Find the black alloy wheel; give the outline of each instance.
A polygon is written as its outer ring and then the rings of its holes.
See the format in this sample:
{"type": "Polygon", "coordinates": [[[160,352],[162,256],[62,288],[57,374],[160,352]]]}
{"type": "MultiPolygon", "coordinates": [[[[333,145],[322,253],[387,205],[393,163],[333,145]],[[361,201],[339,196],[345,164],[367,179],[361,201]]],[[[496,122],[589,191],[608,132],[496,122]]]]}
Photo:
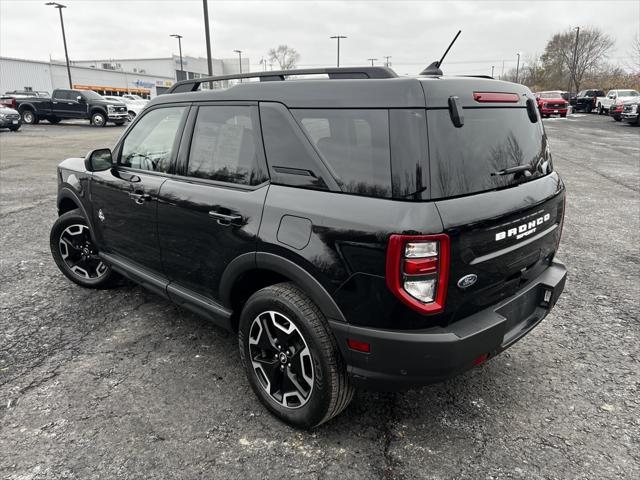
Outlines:
{"type": "Polygon", "coordinates": [[[50,236],[50,246],[52,255],[59,269],[67,278],[84,287],[93,288],[107,288],[113,286],[118,276],[108,265],[103,262],[93,241],[88,224],[80,210],[73,210],[60,216],[53,225],[50,236]]]}
{"type": "Polygon", "coordinates": [[[263,388],[271,398],[285,408],[297,408],[302,406],[308,401],[313,389],[314,375],[313,360],[305,338],[295,324],[284,315],[276,311],[264,311],[254,319],[250,328],[248,341],[250,359],[254,372],[263,388]]]}

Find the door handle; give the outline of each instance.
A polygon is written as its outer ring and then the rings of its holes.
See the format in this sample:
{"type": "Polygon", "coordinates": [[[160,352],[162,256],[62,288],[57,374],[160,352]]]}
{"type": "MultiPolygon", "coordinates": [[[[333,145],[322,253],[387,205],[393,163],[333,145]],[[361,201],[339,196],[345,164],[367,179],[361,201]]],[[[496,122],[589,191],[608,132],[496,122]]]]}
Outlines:
{"type": "Polygon", "coordinates": [[[145,203],[145,201],[151,200],[152,196],[141,191],[137,190],[138,191],[130,192],[129,195],[130,199],[134,200],[136,204],[141,205],[145,203]]]}
{"type": "Polygon", "coordinates": [[[209,212],[209,216],[216,219],[218,224],[226,226],[233,224],[238,224],[242,221],[243,217],[237,214],[223,214],[213,210],[209,212]]]}
{"type": "Polygon", "coordinates": [[[75,103],[71,102],[66,103],[69,105],[73,105],[75,103]]]}

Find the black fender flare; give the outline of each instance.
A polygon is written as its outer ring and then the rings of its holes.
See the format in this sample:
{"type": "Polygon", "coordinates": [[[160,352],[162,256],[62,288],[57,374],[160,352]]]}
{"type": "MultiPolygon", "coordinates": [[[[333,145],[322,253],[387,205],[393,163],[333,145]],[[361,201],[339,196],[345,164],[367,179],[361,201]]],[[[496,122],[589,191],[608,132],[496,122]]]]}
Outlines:
{"type": "Polygon", "coordinates": [[[17,108],[18,112],[22,114],[23,110],[29,110],[33,111],[36,115],[38,115],[38,111],[36,107],[31,103],[21,103],[21,104],[17,106],[17,108]]]}
{"type": "Polygon", "coordinates": [[[287,277],[305,291],[319,308],[328,320],[338,321],[346,323],[346,319],[332,297],[322,284],[309,272],[291,260],[275,254],[264,252],[253,252],[243,254],[235,258],[226,268],[221,278],[220,287],[220,297],[224,306],[231,306],[231,293],[236,280],[244,273],[253,269],[268,270],[287,277]]]}
{"type": "Polygon", "coordinates": [[[64,186],[59,189],[57,196],[56,205],[59,211],[62,200],[67,199],[72,200],[78,207],[81,211],[87,222],[89,226],[90,235],[95,244],[96,240],[94,230],[93,219],[89,214],[80,198],[77,194],[71,187],[64,186]]]}
{"type": "Polygon", "coordinates": [[[105,120],[108,119],[108,113],[106,109],[101,106],[93,106],[89,108],[89,118],[91,118],[92,117],[94,113],[100,113],[104,115],[105,116],[105,120]]]}

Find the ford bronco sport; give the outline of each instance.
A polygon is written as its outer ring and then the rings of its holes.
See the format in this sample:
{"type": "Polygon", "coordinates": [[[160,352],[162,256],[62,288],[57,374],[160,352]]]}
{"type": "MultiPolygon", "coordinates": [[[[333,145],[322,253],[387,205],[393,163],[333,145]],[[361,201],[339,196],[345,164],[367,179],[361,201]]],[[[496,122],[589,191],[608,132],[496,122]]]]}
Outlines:
{"type": "Polygon", "coordinates": [[[50,236],[51,252],[62,273],[81,286],[95,288],[111,286],[120,274],[236,333],[250,386],[269,410],[288,423],[303,427],[317,426],[344,410],[357,386],[384,390],[409,388],[447,379],[487,360],[515,343],[539,324],[555,304],[565,285],[566,269],[554,258],[560,241],[565,205],[565,188],[553,162],[534,96],[525,86],[487,78],[428,75],[401,78],[388,68],[368,67],[256,73],[188,80],[176,83],[169,94],[154,98],[111,149],[94,150],[84,158],[68,158],[59,165],[58,217],[50,236]],[[211,81],[256,78],[218,91],[204,88],[211,81]]]}

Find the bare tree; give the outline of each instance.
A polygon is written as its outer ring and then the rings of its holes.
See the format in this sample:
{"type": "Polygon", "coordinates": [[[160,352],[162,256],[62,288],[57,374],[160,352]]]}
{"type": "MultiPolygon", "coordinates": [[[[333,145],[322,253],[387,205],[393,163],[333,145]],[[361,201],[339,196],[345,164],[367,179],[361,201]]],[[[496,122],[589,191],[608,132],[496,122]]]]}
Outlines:
{"type": "Polygon", "coordinates": [[[275,63],[276,61],[279,65],[281,70],[287,70],[295,68],[296,65],[300,58],[300,54],[294,49],[285,45],[280,45],[274,49],[270,49],[268,53],[269,61],[275,63]]]}
{"type": "Polygon", "coordinates": [[[572,30],[556,34],[552,38],[547,44],[545,51],[541,58],[546,70],[553,73],[559,83],[566,73],[578,92],[586,74],[596,69],[603,61],[614,43],[611,37],[596,27],[580,28],[578,40],[576,45],[576,33],[572,30]]]}
{"type": "Polygon", "coordinates": [[[631,46],[630,54],[632,58],[631,62],[629,64],[630,69],[634,73],[640,73],[640,33],[636,33],[632,41],[631,46]]]}

